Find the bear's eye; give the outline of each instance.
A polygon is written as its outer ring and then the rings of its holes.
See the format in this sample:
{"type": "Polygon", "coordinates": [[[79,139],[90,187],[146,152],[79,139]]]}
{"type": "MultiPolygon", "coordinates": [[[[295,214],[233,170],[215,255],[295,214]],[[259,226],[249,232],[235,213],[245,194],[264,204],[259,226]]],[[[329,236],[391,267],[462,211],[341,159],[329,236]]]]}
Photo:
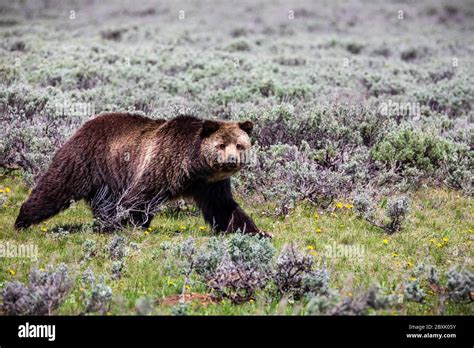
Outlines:
{"type": "Polygon", "coordinates": [[[244,146],[240,144],[237,144],[236,148],[237,146],[237,150],[244,150],[244,146]]]}
{"type": "Polygon", "coordinates": [[[227,147],[226,146],[225,144],[222,144],[218,145],[218,148],[222,150],[223,150],[227,147]]]}

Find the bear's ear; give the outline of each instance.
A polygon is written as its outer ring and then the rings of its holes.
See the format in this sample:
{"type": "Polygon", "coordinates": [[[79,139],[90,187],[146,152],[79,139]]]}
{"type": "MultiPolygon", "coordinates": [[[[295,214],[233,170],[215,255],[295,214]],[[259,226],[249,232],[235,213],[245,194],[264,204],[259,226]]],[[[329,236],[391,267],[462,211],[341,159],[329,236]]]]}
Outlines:
{"type": "Polygon", "coordinates": [[[201,138],[205,138],[208,137],[219,129],[220,125],[219,122],[218,122],[211,120],[205,120],[203,123],[201,133],[201,138]]]}
{"type": "Polygon", "coordinates": [[[250,136],[252,133],[253,127],[253,123],[250,121],[246,121],[244,122],[239,122],[239,127],[243,130],[250,136]]]}

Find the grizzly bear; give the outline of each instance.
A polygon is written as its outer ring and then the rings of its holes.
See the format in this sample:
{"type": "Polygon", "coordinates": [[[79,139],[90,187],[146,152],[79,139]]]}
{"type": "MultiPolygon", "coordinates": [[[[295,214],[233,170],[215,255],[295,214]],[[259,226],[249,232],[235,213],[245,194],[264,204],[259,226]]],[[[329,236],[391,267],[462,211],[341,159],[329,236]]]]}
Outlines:
{"type": "Polygon", "coordinates": [[[259,230],[251,219],[234,200],[231,190],[230,177],[241,169],[246,163],[251,142],[250,137],[253,126],[251,122],[234,122],[210,120],[202,120],[193,116],[184,115],[168,120],[154,120],[143,116],[125,113],[109,113],[100,115],[85,123],[55,154],[47,171],[40,179],[27,200],[21,207],[14,227],[21,229],[40,222],[67,208],[72,202],[84,199],[89,205],[102,231],[113,231],[127,224],[147,228],[160,206],[167,202],[180,198],[191,198],[201,210],[205,220],[216,231],[234,232],[238,229],[244,233],[269,235],[259,230]]]}

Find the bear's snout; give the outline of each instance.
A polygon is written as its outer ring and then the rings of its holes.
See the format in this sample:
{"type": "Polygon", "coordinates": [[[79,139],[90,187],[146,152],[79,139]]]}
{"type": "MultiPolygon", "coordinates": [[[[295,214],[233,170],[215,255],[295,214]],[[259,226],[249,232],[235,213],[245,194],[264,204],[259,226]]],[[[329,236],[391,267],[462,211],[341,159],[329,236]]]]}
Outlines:
{"type": "Polygon", "coordinates": [[[232,165],[232,164],[237,165],[238,160],[236,155],[232,154],[230,154],[227,159],[227,164],[232,165]]]}

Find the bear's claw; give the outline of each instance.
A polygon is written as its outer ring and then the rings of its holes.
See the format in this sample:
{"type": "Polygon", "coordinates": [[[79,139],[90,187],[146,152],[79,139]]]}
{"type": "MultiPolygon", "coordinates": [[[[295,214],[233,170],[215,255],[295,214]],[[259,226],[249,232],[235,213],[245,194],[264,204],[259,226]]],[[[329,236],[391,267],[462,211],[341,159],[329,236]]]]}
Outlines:
{"type": "Polygon", "coordinates": [[[260,236],[265,238],[269,238],[272,239],[273,237],[274,236],[270,233],[260,230],[257,232],[255,232],[255,235],[260,236]]]}

